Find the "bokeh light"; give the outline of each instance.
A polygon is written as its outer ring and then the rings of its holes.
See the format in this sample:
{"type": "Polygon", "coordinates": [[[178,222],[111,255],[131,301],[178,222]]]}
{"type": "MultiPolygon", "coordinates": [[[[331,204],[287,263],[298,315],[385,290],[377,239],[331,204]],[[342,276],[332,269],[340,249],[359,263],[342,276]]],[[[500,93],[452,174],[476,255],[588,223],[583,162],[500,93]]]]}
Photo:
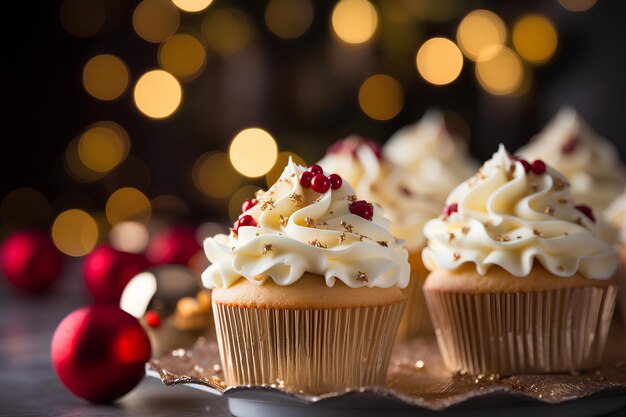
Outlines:
{"type": "Polygon", "coordinates": [[[513,26],[512,36],[513,44],[516,50],[523,59],[534,64],[541,64],[547,62],[554,54],[557,47],[558,37],[556,29],[553,23],[547,17],[540,14],[530,14],[520,18],[513,26]]]}
{"type": "Polygon", "coordinates": [[[45,196],[40,192],[32,188],[23,187],[12,191],[3,198],[0,207],[0,217],[2,221],[2,225],[9,230],[14,231],[29,228],[46,226],[51,216],[51,208],[49,203],[45,196]]]}
{"type": "Polygon", "coordinates": [[[64,157],[64,166],[67,173],[74,179],[80,182],[92,182],[102,178],[106,174],[104,173],[95,171],[86,166],[82,161],[79,155],[78,149],[78,145],[82,136],[82,135],[71,140],[66,149],[64,157]]]}
{"type": "Polygon", "coordinates": [[[271,0],[268,4],[265,11],[265,21],[269,29],[277,36],[284,39],[293,39],[298,37],[305,33],[310,26],[313,20],[314,11],[310,0],[271,0]]]}
{"type": "Polygon", "coordinates": [[[151,214],[151,205],[149,199],[140,191],[131,187],[125,187],[114,192],[109,198],[106,204],[106,216],[110,224],[114,225],[124,221],[136,221],[146,223],[149,221],[151,214]]]}
{"type": "Polygon", "coordinates": [[[217,152],[213,153],[206,153],[200,156],[194,164],[192,171],[192,179],[193,183],[198,190],[208,197],[213,198],[223,198],[227,197],[237,190],[241,182],[242,178],[232,165],[227,154],[222,152],[217,152]]]}
{"type": "Polygon", "coordinates": [[[358,44],[366,42],[371,39],[376,32],[378,24],[378,14],[377,10],[373,4],[366,0],[340,0],[335,6],[332,13],[332,29],[338,38],[347,43],[354,44],[358,44]]]}
{"type": "Polygon", "coordinates": [[[298,155],[292,152],[285,151],[278,153],[275,164],[266,175],[266,181],[267,187],[272,186],[279,178],[291,157],[296,164],[303,166],[307,166],[307,165],[304,159],[298,155]]]}
{"type": "Polygon", "coordinates": [[[459,75],[463,66],[463,55],[455,43],[445,38],[438,37],[429,39],[420,48],[417,54],[416,61],[417,68],[422,77],[428,82],[437,85],[444,85],[453,82],[459,75]]]}
{"type": "Polygon", "coordinates": [[[121,96],[127,89],[129,82],[129,71],[127,65],[119,57],[109,54],[103,54],[92,57],[86,64],[83,70],[82,79],[83,85],[86,91],[92,96],[101,100],[113,100],[121,96]]]}
{"type": "Polygon", "coordinates": [[[479,58],[476,64],[476,77],[483,88],[494,95],[502,95],[511,94],[517,91],[522,84],[524,72],[522,61],[515,52],[508,48],[503,46],[498,46],[488,51],[484,54],[485,58],[479,58]]]}
{"type": "Polygon", "coordinates": [[[117,223],[110,231],[109,234],[109,239],[111,246],[118,250],[131,253],[142,253],[146,248],[149,241],[149,233],[147,228],[143,223],[128,221],[117,223]]]}
{"type": "Polygon", "coordinates": [[[159,52],[159,62],[161,67],[173,75],[184,81],[191,81],[198,75],[204,67],[206,62],[206,53],[203,44],[194,36],[189,34],[181,33],[168,38],[160,47],[159,52]]]}
{"type": "Polygon", "coordinates": [[[238,172],[248,177],[258,177],[266,174],[272,168],[276,161],[277,155],[277,145],[273,137],[265,130],[258,128],[249,128],[243,130],[237,134],[231,143],[229,150],[230,161],[238,172]]]}
{"type": "Polygon", "coordinates": [[[207,8],[214,0],[172,0],[173,3],[180,9],[184,11],[193,13],[201,11],[207,8]]]}
{"type": "Polygon", "coordinates": [[[166,118],[176,111],[180,104],[182,99],[182,90],[180,84],[172,74],[162,70],[153,70],[142,75],[135,85],[134,94],[135,103],[138,109],[147,116],[152,118],[159,119],[166,118]]]}
{"type": "Polygon", "coordinates": [[[92,36],[99,32],[106,22],[106,10],[103,0],[64,0],[61,5],[60,10],[60,21],[65,30],[71,34],[78,37],[87,37],[92,36]]]}
{"type": "Polygon", "coordinates": [[[381,74],[377,74],[369,77],[361,86],[359,90],[359,104],[364,113],[375,120],[388,120],[394,117],[401,111],[404,104],[404,93],[402,87],[398,81],[389,75],[381,74]]]}
{"type": "Polygon", "coordinates": [[[110,121],[97,123],[93,125],[83,133],[78,142],[78,156],[83,165],[93,171],[100,173],[105,173],[110,171],[122,162],[126,157],[130,149],[130,141],[126,132],[119,124],[110,121]]]}
{"type": "Polygon", "coordinates": [[[558,0],[562,7],[570,11],[579,12],[588,10],[596,4],[597,0],[558,0]]]}
{"type": "Polygon", "coordinates": [[[223,55],[231,55],[245,48],[249,43],[252,33],[252,29],[249,17],[241,11],[234,8],[227,7],[218,9],[208,14],[202,24],[201,30],[203,38],[209,47],[217,53],[223,55]]]}
{"type": "Polygon", "coordinates": [[[146,41],[154,43],[161,43],[176,32],[179,26],[180,20],[180,16],[178,10],[174,5],[171,0],[143,0],[137,6],[133,14],[133,26],[137,34],[146,41]]]}
{"type": "Polygon", "coordinates": [[[185,202],[178,197],[173,195],[166,194],[155,197],[151,201],[153,217],[164,218],[179,221],[189,215],[189,209],[185,202]]]}
{"type": "Polygon", "coordinates": [[[228,204],[228,209],[229,219],[234,222],[242,212],[242,206],[243,202],[247,199],[254,198],[255,192],[260,188],[257,186],[252,186],[248,185],[241,188],[236,191],[231,197],[228,204]]]}
{"type": "Polygon", "coordinates": [[[52,238],[55,245],[60,251],[70,256],[78,257],[83,256],[91,252],[98,242],[99,234],[97,223],[91,215],[83,210],[75,209],[70,209],[59,214],[52,225],[52,238]]]}
{"type": "Polygon", "coordinates": [[[498,46],[503,45],[506,40],[506,27],[501,18],[492,12],[483,9],[470,12],[461,22],[457,31],[457,41],[461,50],[469,59],[476,60],[485,49],[492,46],[498,46]]]}

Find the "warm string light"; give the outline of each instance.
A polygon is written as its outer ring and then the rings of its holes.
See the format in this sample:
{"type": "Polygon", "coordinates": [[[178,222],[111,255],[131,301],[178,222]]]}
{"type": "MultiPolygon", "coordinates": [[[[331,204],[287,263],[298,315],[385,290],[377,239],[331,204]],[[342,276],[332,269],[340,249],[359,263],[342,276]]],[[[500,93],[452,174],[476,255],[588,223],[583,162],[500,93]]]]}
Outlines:
{"type": "Polygon", "coordinates": [[[107,201],[106,206],[106,218],[112,226],[124,221],[136,221],[144,223],[148,222],[151,216],[151,207],[150,200],[140,191],[131,187],[125,187],[114,192],[107,201]]]}
{"type": "Polygon", "coordinates": [[[186,12],[195,13],[199,12],[207,8],[214,0],[172,0],[173,3],[180,9],[186,12]]]}
{"type": "Polygon", "coordinates": [[[162,68],[183,81],[191,81],[197,77],[205,66],[207,56],[203,45],[200,40],[191,34],[182,33],[174,35],[166,40],[160,47],[159,52],[159,63],[162,68]]]}
{"type": "Polygon", "coordinates": [[[219,199],[227,197],[237,190],[242,180],[241,176],[235,169],[231,163],[227,154],[223,152],[210,152],[202,155],[197,159],[193,166],[192,173],[192,179],[193,183],[198,190],[207,197],[219,199]]]}
{"type": "Polygon", "coordinates": [[[369,77],[361,86],[359,90],[359,104],[364,113],[376,120],[388,120],[400,113],[404,104],[404,93],[402,87],[398,81],[389,75],[381,74],[377,74],[369,77]]]}
{"type": "Polygon", "coordinates": [[[83,256],[91,252],[98,242],[99,234],[98,226],[95,219],[88,213],[82,210],[76,209],[71,209],[63,212],[57,216],[53,223],[51,232],[53,241],[56,247],[62,252],[70,256],[77,257],[83,256]]]}
{"type": "Polygon", "coordinates": [[[457,41],[460,48],[466,57],[475,61],[487,48],[495,46],[500,46],[505,43],[507,34],[506,27],[503,21],[494,13],[487,10],[475,10],[466,15],[459,25],[457,32],[457,41]]]}
{"type": "Polygon", "coordinates": [[[522,84],[523,76],[523,65],[519,57],[515,52],[508,48],[503,46],[494,46],[484,54],[484,58],[480,57],[476,64],[476,77],[483,88],[494,95],[505,95],[515,93],[522,84]]]}
{"type": "Polygon", "coordinates": [[[463,55],[455,43],[445,38],[439,37],[429,39],[420,48],[417,54],[416,61],[417,68],[420,74],[427,82],[437,85],[445,85],[450,83],[457,79],[463,67],[463,55]]]}
{"type": "Polygon", "coordinates": [[[203,38],[211,50],[221,55],[232,55],[244,49],[250,41],[252,34],[252,29],[249,17],[243,12],[238,9],[229,7],[225,7],[211,11],[207,15],[202,24],[201,30],[203,38]]]}
{"type": "Polygon", "coordinates": [[[331,18],[332,28],[336,36],[343,41],[350,44],[360,44],[368,41],[375,35],[378,25],[378,12],[375,6],[367,0],[340,0],[334,7],[331,18]]]}
{"type": "Polygon", "coordinates": [[[129,82],[129,71],[127,65],[117,56],[110,54],[103,54],[92,57],[86,64],[83,70],[82,77],[83,85],[85,89],[89,94],[98,99],[107,101],[116,99],[122,95],[127,89],[129,82]]]}
{"type": "Polygon", "coordinates": [[[258,177],[264,175],[273,167],[276,160],[278,151],[276,142],[272,136],[265,130],[258,128],[247,128],[238,133],[232,141],[229,150],[229,157],[232,164],[236,170],[245,176],[250,177],[258,177]]]}
{"type": "Polygon", "coordinates": [[[182,90],[180,84],[173,75],[166,71],[160,70],[152,70],[142,75],[136,83],[134,91],[134,97],[135,103],[138,109],[147,116],[156,119],[160,119],[167,118],[175,112],[181,103],[182,97],[182,90]]]}
{"type": "Polygon", "coordinates": [[[133,26],[137,34],[146,41],[153,43],[161,43],[174,34],[178,29],[180,22],[180,16],[178,10],[174,5],[171,0],[143,0],[137,6],[133,14],[133,26]]]}
{"type": "Polygon", "coordinates": [[[277,36],[284,39],[294,39],[303,35],[309,28],[313,20],[314,10],[310,0],[270,0],[265,11],[265,22],[269,29],[277,36]]]}
{"type": "Polygon", "coordinates": [[[83,165],[94,172],[103,174],[109,172],[121,163],[125,159],[129,152],[130,148],[130,141],[126,132],[119,124],[109,121],[95,124],[89,127],[82,135],[78,141],[78,156],[83,165]]]}
{"type": "Polygon", "coordinates": [[[558,37],[556,29],[553,23],[545,16],[538,14],[530,14],[522,17],[516,21],[513,27],[512,36],[513,45],[521,57],[532,64],[542,64],[550,60],[556,50],[558,41],[558,37]]]}

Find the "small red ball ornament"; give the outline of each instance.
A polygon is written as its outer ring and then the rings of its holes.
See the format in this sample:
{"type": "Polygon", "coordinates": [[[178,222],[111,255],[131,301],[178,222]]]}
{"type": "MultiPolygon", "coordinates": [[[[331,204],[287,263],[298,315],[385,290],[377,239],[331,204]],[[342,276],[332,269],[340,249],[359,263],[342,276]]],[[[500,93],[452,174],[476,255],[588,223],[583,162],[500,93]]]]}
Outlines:
{"type": "Polygon", "coordinates": [[[187,265],[192,258],[201,248],[197,240],[195,230],[190,227],[176,227],[157,234],[151,241],[146,252],[148,258],[154,265],[174,264],[187,265]]]}
{"type": "Polygon", "coordinates": [[[357,215],[367,220],[372,220],[373,216],[374,208],[372,204],[364,200],[360,200],[354,202],[349,205],[349,211],[353,214],[357,215]]]}
{"type": "Polygon", "coordinates": [[[307,188],[311,187],[311,181],[314,176],[311,172],[307,171],[303,172],[302,172],[299,178],[299,181],[302,187],[307,188]]]}
{"type": "Polygon", "coordinates": [[[119,304],[121,295],[126,285],[133,277],[151,266],[150,262],[142,254],[135,254],[118,251],[108,246],[99,246],[85,258],[83,266],[83,277],[87,288],[96,302],[104,303],[119,304]]]}
{"type": "Polygon", "coordinates": [[[242,212],[245,212],[254,207],[259,202],[255,199],[246,199],[242,205],[242,212]]]}
{"type": "Polygon", "coordinates": [[[53,336],[51,346],[51,361],[56,373],[63,384],[76,395],[91,402],[103,403],[112,401],[124,395],[134,388],[142,379],[145,373],[145,364],[150,358],[151,349],[148,337],[137,319],[115,306],[102,304],[77,309],[64,318],[57,328],[53,336]]]}
{"type": "Polygon", "coordinates": [[[544,162],[540,160],[535,160],[531,165],[532,170],[535,174],[539,175],[543,174],[546,170],[546,166],[544,162]]]}
{"type": "Polygon", "coordinates": [[[337,174],[332,173],[334,174],[329,175],[328,178],[330,185],[333,190],[339,189],[341,187],[342,183],[342,178],[337,174]]]}
{"type": "Polygon", "coordinates": [[[12,234],[5,240],[0,249],[0,268],[8,280],[13,286],[26,293],[38,293],[47,289],[59,276],[62,264],[62,258],[60,253],[54,246],[47,234],[36,231],[25,231],[12,234]]]}
{"type": "Polygon", "coordinates": [[[316,192],[322,194],[326,192],[327,192],[331,185],[329,179],[323,174],[318,174],[313,177],[313,178],[311,182],[311,188],[316,192]]]}
{"type": "Polygon", "coordinates": [[[593,213],[593,212],[592,208],[586,205],[578,205],[574,207],[583,214],[590,220],[595,223],[596,219],[593,213]]]}
{"type": "Polygon", "coordinates": [[[144,318],[147,325],[153,328],[156,328],[160,326],[161,322],[159,314],[155,311],[151,310],[147,312],[146,313],[144,317],[144,318]]]}
{"type": "Polygon", "coordinates": [[[319,174],[323,174],[323,171],[322,167],[316,164],[312,164],[308,169],[308,171],[312,173],[315,176],[319,174]]]}

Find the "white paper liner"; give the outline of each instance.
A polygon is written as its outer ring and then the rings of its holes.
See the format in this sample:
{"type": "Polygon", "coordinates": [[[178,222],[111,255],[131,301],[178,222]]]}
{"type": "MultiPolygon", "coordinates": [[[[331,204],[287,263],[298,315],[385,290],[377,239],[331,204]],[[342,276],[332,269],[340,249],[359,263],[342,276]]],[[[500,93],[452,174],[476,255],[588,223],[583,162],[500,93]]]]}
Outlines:
{"type": "Polygon", "coordinates": [[[426,278],[424,273],[413,274],[412,272],[409,285],[403,292],[408,297],[398,332],[398,340],[404,340],[411,339],[420,336],[433,334],[433,329],[427,305],[424,296],[422,287],[426,278]]]}
{"type": "Polygon", "coordinates": [[[424,291],[432,318],[441,354],[447,369],[475,374],[496,374],[505,375],[529,373],[571,372],[595,368],[601,361],[616,301],[617,286],[612,285],[605,287],[590,287],[523,293],[497,294],[474,294],[429,290],[424,291]]]}
{"type": "Polygon", "coordinates": [[[213,303],[217,338],[225,379],[229,385],[273,385],[310,393],[321,393],[342,390],[346,388],[379,385],[384,383],[392,348],[404,305],[403,301],[383,306],[327,309],[268,309],[237,307],[213,303]]]}

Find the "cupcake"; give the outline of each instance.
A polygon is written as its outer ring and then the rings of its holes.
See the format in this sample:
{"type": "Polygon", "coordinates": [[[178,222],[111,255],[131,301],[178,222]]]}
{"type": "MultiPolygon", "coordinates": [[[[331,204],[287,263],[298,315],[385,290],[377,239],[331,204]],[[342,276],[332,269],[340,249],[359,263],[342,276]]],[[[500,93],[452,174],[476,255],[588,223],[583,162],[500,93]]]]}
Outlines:
{"type": "Polygon", "coordinates": [[[530,160],[541,158],[567,177],[571,183],[571,191],[575,200],[589,205],[598,212],[605,210],[622,191],[626,185],[626,173],[618,158],[618,152],[612,143],[591,130],[574,109],[569,107],[561,110],[554,119],[546,126],[544,130],[532,139],[529,144],[518,151],[520,155],[530,160]]]}
{"type": "Polygon", "coordinates": [[[422,194],[426,194],[443,203],[450,191],[462,181],[470,177],[479,165],[468,155],[464,140],[451,135],[446,126],[443,115],[440,111],[429,110],[419,122],[402,128],[389,138],[383,149],[384,156],[392,163],[403,168],[407,174],[406,179],[407,185],[412,191],[422,194]]]}
{"type": "Polygon", "coordinates": [[[228,235],[218,235],[205,240],[204,248],[211,265],[201,274],[204,286],[211,288],[217,338],[226,381],[230,385],[280,385],[292,390],[318,394],[354,387],[381,385],[384,381],[392,347],[405,303],[401,288],[406,287],[409,280],[408,253],[390,232],[390,221],[382,216],[382,210],[356,197],[353,188],[337,174],[325,175],[317,164],[306,169],[290,161],[278,181],[267,192],[259,191],[254,198],[244,203],[243,212],[228,235]]]}
{"type": "Polygon", "coordinates": [[[574,205],[566,177],[539,160],[532,162],[511,157],[502,145],[497,153],[471,178],[457,187],[448,197],[445,215],[427,222],[424,231],[429,243],[423,251],[424,264],[431,272],[423,287],[445,364],[451,370],[477,374],[484,373],[508,374],[577,371],[596,367],[601,359],[615,303],[617,289],[612,280],[618,264],[618,255],[613,245],[601,237],[601,229],[591,207],[574,205]]]}
{"type": "Polygon", "coordinates": [[[391,230],[393,235],[404,240],[404,244],[409,253],[409,262],[411,266],[411,277],[409,285],[404,290],[407,300],[398,335],[401,340],[424,334],[432,334],[432,327],[421,287],[428,272],[425,268],[421,259],[421,253],[426,241],[422,231],[425,223],[440,213],[444,202],[439,202],[430,196],[411,191],[406,184],[407,174],[402,168],[390,164],[382,155],[380,147],[376,142],[352,136],[330,146],[326,155],[319,163],[326,170],[337,173],[354,187],[358,196],[383,208],[385,215],[392,221],[391,230]]]}
{"type": "Polygon", "coordinates": [[[621,267],[617,277],[620,290],[618,294],[618,306],[621,313],[622,323],[626,326],[626,191],[623,192],[609,207],[605,212],[605,216],[612,226],[618,231],[621,263],[621,267]]]}

